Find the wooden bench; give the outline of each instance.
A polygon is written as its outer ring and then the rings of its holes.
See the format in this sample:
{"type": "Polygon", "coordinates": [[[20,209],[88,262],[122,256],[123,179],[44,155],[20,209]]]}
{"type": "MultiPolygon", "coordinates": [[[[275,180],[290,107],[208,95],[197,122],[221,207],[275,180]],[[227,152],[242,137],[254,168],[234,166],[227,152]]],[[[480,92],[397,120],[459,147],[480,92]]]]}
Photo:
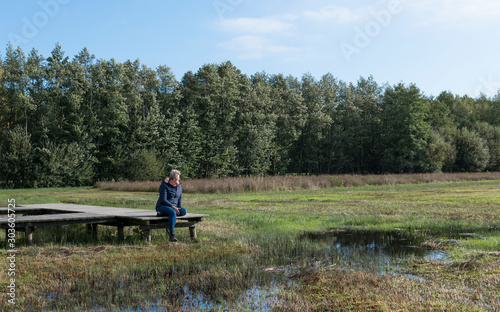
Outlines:
{"type": "MultiPolygon", "coordinates": [[[[168,234],[168,217],[160,217],[156,216],[156,211],[126,208],[65,204],[40,204],[38,205],[27,205],[9,209],[7,208],[0,208],[0,214],[6,215],[8,212],[13,210],[15,214],[15,228],[24,230],[27,245],[32,243],[32,234],[37,227],[66,225],[75,224],[87,224],[87,230],[97,236],[97,228],[99,224],[117,227],[118,236],[120,240],[124,240],[124,227],[129,226],[139,226],[139,229],[143,231],[145,240],[151,243],[151,230],[165,228],[168,234]]],[[[208,215],[188,213],[184,216],[177,217],[177,221],[175,227],[188,227],[190,234],[192,240],[197,239],[196,228],[196,224],[203,221],[203,218],[208,215]]],[[[6,239],[8,238],[9,218],[5,217],[0,218],[0,228],[6,229],[6,239]]]]}
{"type": "MultiPolygon", "coordinates": [[[[144,232],[145,239],[149,242],[151,241],[151,229],[166,229],[168,237],[168,233],[169,235],[168,226],[169,226],[168,217],[164,216],[158,218],[155,214],[151,216],[125,216],[121,217],[121,220],[126,221],[126,224],[131,225],[138,225],[140,230],[144,232]]],[[[200,214],[194,214],[188,213],[184,216],[177,216],[176,221],[175,228],[182,227],[188,227],[189,229],[191,239],[197,239],[196,228],[196,223],[201,222],[206,215],[200,214]]]]}

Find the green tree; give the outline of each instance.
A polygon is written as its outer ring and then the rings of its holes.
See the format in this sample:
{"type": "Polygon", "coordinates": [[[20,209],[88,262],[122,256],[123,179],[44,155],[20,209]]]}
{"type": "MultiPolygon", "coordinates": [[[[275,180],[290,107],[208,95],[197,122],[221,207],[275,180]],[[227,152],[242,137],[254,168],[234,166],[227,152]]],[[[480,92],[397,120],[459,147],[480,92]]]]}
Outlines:
{"type": "Polygon", "coordinates": [[[347,149],[346,154],[350,155],[353,171],[358,173],[377,172],[379,169],[380,160],[377,151],[380,145],[380,132],[381,122],[380,118],[381,110],[380,106],[381,94],[381,89],[374,80],[372,76],[366,79],[361,77],[352,91],[352,108],[350,113],[346,116],[352,120],[347,121],[346,130],[349,134],[349,141],[345,143],[347,149]]]}
{"type": "Polygon", "coordinates": [[[432,172],[440,172],[449,168],[453,168],[456,158],[457,152],[453,142],[447,138],[446,134],[444,134],[438,130],[431,130],[430,132],[425,154],[425,160],[427,164],[427,171],[432,172]]]}
{"type": "Polygon", "coordinates": [[[130,123],[129,127],[128,142],[127,148],[130,155],[142,149],[154,152],[157,157],[167,160],[172,163],[177,153],[178,134],[176,130],[177,122],[171,119],[167,122],[165,114],[160,113],[160,104],[158,100],[160,84],[157,78],[157,72],[141,64],[137,59],[134,63],[128,61],[124,65],[123,69],[124,79],[123,83],[124,87],[123,91],[128,109],[130,123]]]}
{"type": "Polygon", "coordinates": [[[453,107],[453,98],[449,98],[447,93],[442,93],[442,96],[439,97],[446,100],[444,101],[452,101],[448,105],[444,102],[443,102],[438,99],[429,99],[429,112],[427,116],[427,121],[432,128],[432,129],[436,129],[446,127],[456,127],[457,126],[454,120],[450,107],[453,107]]]}
{"type": "Polygon", "coordinates": [[[381,147],[380,152],[382,153],[381,162],[381,169],[383,172],[404,173],[421,172],[426,171],[425,154],[430,127],[426,121],[426,114],[428,109],[427,102],[420,94],[420,90],[413,84],[408,87],[406,87],[401,83],[393,87],[387,87],[381,103],[381,147]]]}
{"type": "Polygon", "coordinates": [[[489,160],[487,165],[485,169],[489,171],[500,171],[500,127],[491,125],[485,122],[479,122],[474,125],[474,129],[485,142],[488,148],[489,154],[489,160]]]}
{"type": "Polygon", "coordinates": [[[317,174],[321,173],[321,165],[324,161],[323,157],[324,143],[324,137],[332,121],[330,117],[325,111],[323,99],[323,91],[320,84],[310,75],[308,74],[302,77],[301,86],[301,93],[304,105],[306,110],[303,116],[305,122],[299,137],[293,147],[291,155],[291,159],[294,172],[300,173],[317,174]]]}
{"type": "Polygon", "coordinates": [[[380,131],[381,123],[380,118],[381,110],[380,106],[381,96],[381,89],[371,76],[366,79],[361,76],[356,85],[350,84],[341,81],[333,83],[337,94],[333,104],[326,104],[329,114],[333,120],[329,136],[329,146],[327,149],[331,154],[331,162],[335,164],[334,168],[328,172],[335,173],[357,173],[378,172],[380,169],[380,131]]]}
{"type": "Polygon", "coordinates": [[[121,83],[124,79],[122,71],[122,66],[113,59],[109,61],[98,60],[93,68],[92,75],[92,81],[94,85],[94,100],[97,104],[96,110],[98,135],[93,143],[95,144],[97,152],[96,179],[101,180],[119,180],[124,177],[128,157],[127,142],[127,136],[130,119],[121,83]]]}
{"type": "Polygon", "coordinates": [[[93,167],[96,161],[94,155],[94,144],[92,140],[89,122],[93,121],[89,111],[88,96],[90,85],[88,70],[77,58],[70,61],[58,43],[45,63],[43,79],[41,83],[38,75],[40,62],[36,54],[32,54],[34,81],[35,94],[41,94],[36,101],[38,109],[45,113],[38,123],[41,135],[35,146],[37,152],[33,161],[36,166],[37,177],[33,179],[38,185],[51,186],[77,186],[90,184],[93,180],[94,172],[93,167]],[[38,176],[44,176],[46,180],[40,180],[38,176]]]}
{"type": "Polygon", "coordinates": [[[127,168],[127,174],[126,178],[129,180],[136,181],[161,180],[164,175],[164,165],[157,158],[155,151],[151,151],[144,149],[140,149],[132,153],[130,157],[131,161],[129,166],[127,168]]]}
{"type": "Polygon", "coordinates": [[[272,87],[270,96],[273,110],[276,114],[276,134],[274,144],[276,151],[271,161],[271,174],[283,174],[293,172],[290,168],[293,150],[292,149],[299,138],[305,125],[306,121],[307,108],[304,103],[300,89],[300,83],[296,78],[289,76],[285,78],[282,74],[270,76],[270,83],[272,87]]]}
{"type": "Polygon", "coordinates": [[[79,107],[81,100],[80,94],[71,89],[73,77],[69,59],[62,50],[61,46],[57,44],[47,59],[45,71],[46,71],[46,87],[45,104],[47,108],[48,124],[47,123],[49,140],[56,145],[63,143],[67,144],[79,140],[83,134],[81,127],[82,122],[79,112],[79,107]]]}
{"type": "Polygon", "coordinates": [[[257,73],[250,78],[242,77],[241,89],[242,95],[242,99],[239,103],[236,118],[236,124],[238,128],[238,138],[236,143],[238,150],[238,162],[239,174],[247,175],[266,174],[270,170],[271,164],[271,158],[276,157],[274,141],[276,130],[276,115],[272,107],[270,96],[271,90],[271,86],[268,81],[269,77],[264,73],[257,73]]]}
{"type": "Polygon", "coordinates": [[[492,125],[496,126],[500,126],[500,89],[499,91],[489,102],[489,104],[486,110],[485,117],[485,121],[492,125]]]}
{"type": "Polygon", "coordinates": [[[40,187],[56,187],[79,186],[90,185],[94,180],[94,171],[93,162],[89,160],[88,151],[77,142],[73,142],[68,144],[64,143],[56,145],[50,141],[46,146],[34,149],[34,155],[36,152],[37,163],[34,167],[35,174],[33,180],[33,186],[40,187]]]}
{"type": "Polygon", "coordinates": [[[30,135],[26,133],[22,125],[18,125],[1,133],[0,142],[0,186],[4,188],[16,188],[31,187],[32,185],[29,179],[30,173],[30,160],[31,148],[30,135]]]}
{"type": "Polygon", "coordinates": [[[195,75],[197,82],[197,90],[191,94],[194,98],[187,101],[193,101],[198,117],[198,124],[200,128],[203,143],[201,147],[202,149],[201,168],[203,177],[218,177],[227,176],[234,173],[236,169],[236,161],[237,149],[235,144],[236,140],[235,122],[237,103],[240,99],[240,91],[239,86],[241,74],[230,62],[226,62],[219,65],[211,64],[202,66],[195,75]]]}
{"type": "Polygon", "coordinates": [[[28,121],[31,111],[35,109],[30,96],[27,92],[28,78],[26,74],[26,57],[21,48],[14,49],[10,43],[7,48],[5,59],[3,63],[3,71],[1,83],[2,87],[2,93],[1,97],[5,100],[6,107],[4,107],[2,112],[3,118],[6,121],[8,129],[20,124],[24,127],[25,135],[28,135],[28,121]]]}
{"type": "Polygon", "coordinates": [[[38,146],[42,146],[47,143],[49,131],[48,126],[51,121],[48,121],[46,97],[47,99],[46,88],[46,76],[43,56],[39,55],[37,50],[33,49],[28,56],[25,69],[28,80],[27,82],[26,91],[29,95],[34,106],[34,108],[30,113],[28,119],[28,131],[31,135],[31,139],[35,147],[38,146]]]}
{"type": "Polygon", "coordinates": [[[483,171],[488,165],[490,156],[487,142],[474,130],[470,131],[465,127],[460,129],[457,135],[456,141],[457,151],[457,157],[455,165],[455,171],[478,172],[483,171]]]}
{"type": "MultiPolygon", "coordinates": [[[[183,77],[182,82],[178,88],[173,87],[172,79],[162,79],[160,74],[160,79],[166,87],[160,88],[162,94],[166,95],[164,107],[164,111],[172,112],[176,112],[179,117],[179,130],[180,134],[179,141],[179,158],[178,165],[182,172],[184,177],[199,177],[203,176],[203,141],[202,130],[199,124],[200,114],[197,103],[199,87],[199,81],[190,70],[183,77]]],[[[169,118],[176,118],[170,112],[169,118]]]]}
{"type": "Polygon", "coordinates": [[[328,126],[325,130],[323,141],[321,170],[319,171],[322,173],[333,173],[339,171],[338,159],[340,143],[338,137],[338,119],[337,110],[340,104],[339,91],[340,93],[340,82],[329,73],[322,76],[321,80],[319,81],[321,92],[322,109],[329,118],[330,122],[328,126]]]}
{"type": "Polygon", "coordinates": [[[467,96],[460,97],[456,96],[452,104],[451,112],[455,119],[455,123],[457,124],[459,128],[466,127],[471,127],[475,122],[479,120],[478,112],[477,112],[475,104],[475,100],[467,96]]]}

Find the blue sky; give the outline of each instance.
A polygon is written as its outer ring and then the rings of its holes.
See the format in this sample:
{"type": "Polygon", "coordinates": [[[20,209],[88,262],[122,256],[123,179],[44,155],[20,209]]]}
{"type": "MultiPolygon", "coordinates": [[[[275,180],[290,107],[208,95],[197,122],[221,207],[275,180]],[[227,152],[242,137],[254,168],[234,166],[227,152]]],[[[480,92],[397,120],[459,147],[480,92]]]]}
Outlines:
{"type": "Polygon", "coordinates": [[[0,23],[0,41],[3,45],[0,55],[4,56],[8,41],[20,46],[27,55],[33,47],[47,58],[57,42],[71,58],[85,47],[98,58],[122,61],[139,59],[142,63],[152,68],[162,65],[170,66],[179,81],[188,70],[196,72],[203,64],[230,61],[244,73],[249,75],[263,71],[270,74],[282,73],[300,78],[305,73],[309,73],[318,79],[327,72],[341,80],[355,83],[359,77],[372,75],[379,84],[414,83],[427,95],[437,96],[442,91],[450,91],[456,94],[477,97],[481,92],[493,97],[500,88],[500,0],[333,0],[286,1],[278,0],[219,0],[199,1],[123,0],[119,1],[71,0],[26,0],[22,1],[3,1],[0,23]]]}

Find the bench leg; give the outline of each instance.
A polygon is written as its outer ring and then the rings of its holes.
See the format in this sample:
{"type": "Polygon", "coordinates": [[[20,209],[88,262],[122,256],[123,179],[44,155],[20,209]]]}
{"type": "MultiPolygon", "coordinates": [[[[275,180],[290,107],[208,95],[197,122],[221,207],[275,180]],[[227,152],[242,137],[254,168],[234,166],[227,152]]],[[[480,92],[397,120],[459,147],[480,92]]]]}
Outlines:
{"type": "Polygon", "coordinates": [[[146,241],[147,243],[148,241],[148,243],[152,241],[151,230],[149,229],[145,229],[144,232],[144,237],[146,241]]]}
{"type": "Polygon", "coordinates": [[[25,228],[25,233],[26,245],[31,245],[33,240],[32,228],[28,227],[25,228]]]}
{"type": "Polygon", "coordinates": [[[96,223],[92,224],[92,235],[94,239],[97,239],[98,228],[98,224],[94,224],[96,223]]]}
{"type": "Polygon", "coordinates": [[[146,241],[148,243],[152,241],[151,231],[150,227],[150,223],[148,220],[143,228],[142,228],[144,232],[144,237],[146,241]]]}
{"type": "Polygon", "coordinates": [[[118,239],[121,241],[125,240],[124,239],[124,227],[123,225],[119,225],[118,227],[117,225],[117,231],[118,239]]]}
{"type": "Polygon", "coordinates": [[[192,226],[190,226],[189,229],[190,235],[192,240],[193,240],[197,239],[196,228],[194,225],[192,226]]]}

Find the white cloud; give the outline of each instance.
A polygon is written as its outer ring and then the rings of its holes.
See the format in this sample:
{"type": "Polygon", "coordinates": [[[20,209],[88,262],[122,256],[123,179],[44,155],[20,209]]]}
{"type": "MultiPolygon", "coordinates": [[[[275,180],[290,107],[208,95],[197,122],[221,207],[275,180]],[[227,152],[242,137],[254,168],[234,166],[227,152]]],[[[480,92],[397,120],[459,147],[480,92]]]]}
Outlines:
{"type": "Polygon", "coordinates": [[[294,38],[296,33],[296,26],[294,23],[297,16],[291,15],[283,15],[278,16],[255,18],[238,18],[221,20],[216,22],[218,27],[230,35],[230,39],[220,43],[216,46],[236,54],[237,59],[257,60],[269,57],[274,57],[279,55],[289,57],[296,57],[300,53],[301,49],[294,46],[295,42],[290,44],[290,38],[294,38]]]}
{"type": "Polygon", "coordinates": [[[300,53],[301,49],[294,47],[279,44],[272,41],[264,36],[246,35],[232,38],[231,40],[218,44],[218,46],[237,53],[239,59],[256,60],[272,56],[276,56],[293,55],[297,53],[300,53]]]}
{"type": "Polygon", "coordinates": [[[324,22],[331,21],[335,23],[342,24],[347,24],[359,21],[363,17],[362,10],[353,10],[349,8],[332,5],[330,5],[315,11],[307,10],[303,13],[305,17],[314,21],[324,22]]]}
{"type": "Polygon", "coordinates": [[[228,38],[216,46],[220,48],[226,50],[240,59],[263,59],[269,57],[275,57],[281,54],[281,60],[305,60],[316,54],[312,52],[319,47],[328,46],[338,33],[345,31],[347,25],[349,32],[352,26],[360,23],[364,20],[373,18],[372,13],[377,9],[385,9],[388,1],[399,1],[397,0],[383,0],[358,7],[351,7],[325,4],[312,6],[301,1],[299,8],[296,6],[279,14],[259,17],[243,17],[218,20],[214,22],[217,29],[226,34],[228,38]],[[322,23],[334,24],[334,27],[318,27],[322,23]]]}
{"type": "Polygon", "coordinates": [[[498,22],[500,15],[500,1],[496,0],[421,0],[417,1],[413,0],[405,0],[403,3],[409,7],[410,11],[416,13],[420,19],[423,25],[427,25],[438,24],[449,27],[466,28],[483,25],[485,23],[494,22],[498,22]]]}
{"type": "Polygon", "coordinates": [[[284,33],[289,32],[294,29],[294,25],[288,22],[280,20],[279,18],[274,17],[265,17],[261,18],[242,18],[228,19],[220,20],[218,23],[221,28],[226,31],[237,33],[254,34],[269,34],[284,33]]]}

